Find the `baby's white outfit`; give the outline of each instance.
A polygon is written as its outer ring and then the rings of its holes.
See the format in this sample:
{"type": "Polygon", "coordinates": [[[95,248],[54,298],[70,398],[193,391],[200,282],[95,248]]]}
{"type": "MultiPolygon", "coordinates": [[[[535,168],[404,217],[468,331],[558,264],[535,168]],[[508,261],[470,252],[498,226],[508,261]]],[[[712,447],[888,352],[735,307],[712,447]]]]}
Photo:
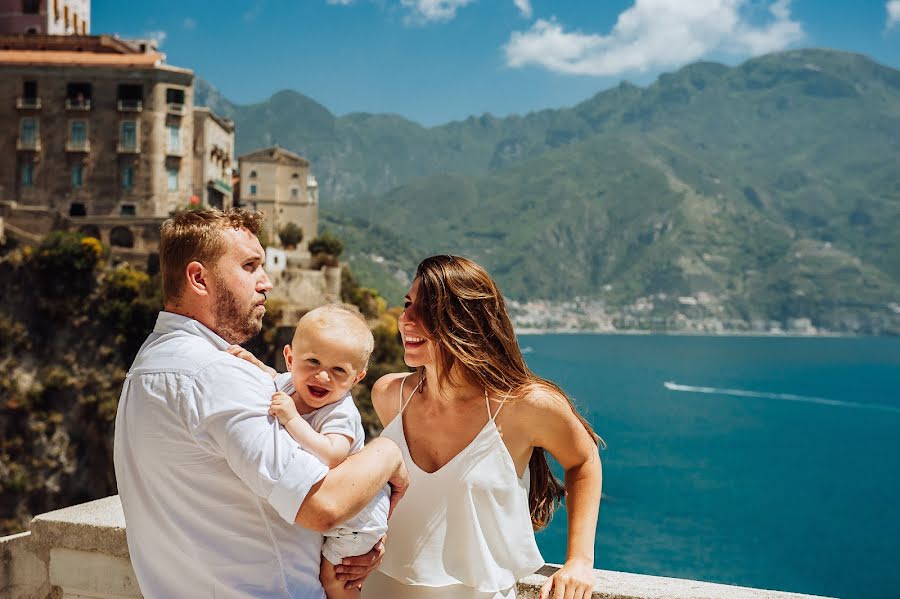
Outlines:
{"type": "MultiPolygon", "coordinates": [[[[343,558],[367,553],[386,533],[389,507],[390,487],[386,485],[366,507],[347,521],[324,533],[325,538],[322,552],[324,557],[333,564],[340,564],[343,558]]],[[[349,455],[359,452],[364,447],[365,435],[359,412],[349,393],[343,399],[301,416],[310,424],[313,429],[322,434],[342,434],[352,439],[349,455]]],[[[289,373],[280,373],[275,380],[276,388],[290,395],[295,391],[289,373]]]]}

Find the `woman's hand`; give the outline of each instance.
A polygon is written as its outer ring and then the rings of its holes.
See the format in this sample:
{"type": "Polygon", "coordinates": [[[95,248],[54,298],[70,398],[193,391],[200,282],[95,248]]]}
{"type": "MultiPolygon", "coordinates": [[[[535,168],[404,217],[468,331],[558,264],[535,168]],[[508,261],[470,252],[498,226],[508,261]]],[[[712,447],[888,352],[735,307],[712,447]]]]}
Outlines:
{"type": "Polygon", "coordinates": [[[345,581],[345,588],[350,589],[354,587],[361,588],[363,582],[368,576],[372,572],[377,569],[381,562],[384,554],[384,537],[376,543],[376,545],[369,552],[363,555],[345,558],[343,559],[341,564],[335,566],[335,570],[337,578],[345,581]]]}
{"type": "Polygon", "coordinates": [[[574,558],[567,561],[562,567],[549,577],[542,587],[539,595],[540,599],[579,599],[588,599],[592,596],[595,580],[593,565],[588,559],[574,558]]]}

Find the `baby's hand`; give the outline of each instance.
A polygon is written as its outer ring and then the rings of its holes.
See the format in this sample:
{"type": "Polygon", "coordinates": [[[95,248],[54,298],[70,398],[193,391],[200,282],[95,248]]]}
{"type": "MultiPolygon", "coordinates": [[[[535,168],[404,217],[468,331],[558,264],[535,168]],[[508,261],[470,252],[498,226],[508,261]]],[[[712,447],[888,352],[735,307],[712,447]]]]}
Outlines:
{"type": "Polygon", "coordinates": [[[291,420],[299,415],[293,400],[290,396],[282,392],[277,392],[273,394],[270,406],[269,414],[277,418],[280,424],[285,425],[291,420]]]}
{"type": "Polygon", "coordinates": [[[228,348],[225,351],[256,366],[274,379],[278,373],[274,369],[268,366],[258,359],[249,351],[239,345],[233,345],[228,348]]]}

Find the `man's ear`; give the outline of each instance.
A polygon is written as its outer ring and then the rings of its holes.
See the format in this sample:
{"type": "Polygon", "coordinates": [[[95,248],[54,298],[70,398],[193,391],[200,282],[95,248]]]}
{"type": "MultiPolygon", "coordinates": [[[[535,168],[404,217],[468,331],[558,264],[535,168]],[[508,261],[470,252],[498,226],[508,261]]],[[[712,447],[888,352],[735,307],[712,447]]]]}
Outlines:
{"type": "Polygon", "coordinates": [[[287,370],[290,371],[292,367],[293,358],[292,353],[291,346],[290,344],[286,344],[283,349],[283,353],[287,370]]]}
{"type": "Polygon", "coordinates": [[[186,267],[185,272],[188,284],[188,290],[200,296],[209,296],[209,283],[206,277],[207,273],[205,268],[200,262],[192,261],[186,267]]]}

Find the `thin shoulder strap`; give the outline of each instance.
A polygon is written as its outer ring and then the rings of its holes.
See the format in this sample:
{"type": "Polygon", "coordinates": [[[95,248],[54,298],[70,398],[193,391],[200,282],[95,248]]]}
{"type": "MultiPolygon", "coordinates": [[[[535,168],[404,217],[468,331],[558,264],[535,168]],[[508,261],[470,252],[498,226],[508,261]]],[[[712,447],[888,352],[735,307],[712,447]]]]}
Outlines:
{"type": "Polygon", "coordinates": [[[400,409],[399,414],[402,414],[410,402],[412,398],[416,392],[421,386],[423,379],[418,383],[408,397],[407,397],[404,402],[403,389],[405,382],[412,374],[406,376],[401,379],[400,390],[400,397],[401,405],[400,409]]]}
{"type": "Polygon", "coordinates": [[[496,411],[492,413],[489,401],[488,399],[487,390],[484,392],[486,404],[489,416],[493,420],[495,420],[497,416],[507,402],[508,399],[511,392],[511,388],[505,395],[499,406],[496,411]]]}

